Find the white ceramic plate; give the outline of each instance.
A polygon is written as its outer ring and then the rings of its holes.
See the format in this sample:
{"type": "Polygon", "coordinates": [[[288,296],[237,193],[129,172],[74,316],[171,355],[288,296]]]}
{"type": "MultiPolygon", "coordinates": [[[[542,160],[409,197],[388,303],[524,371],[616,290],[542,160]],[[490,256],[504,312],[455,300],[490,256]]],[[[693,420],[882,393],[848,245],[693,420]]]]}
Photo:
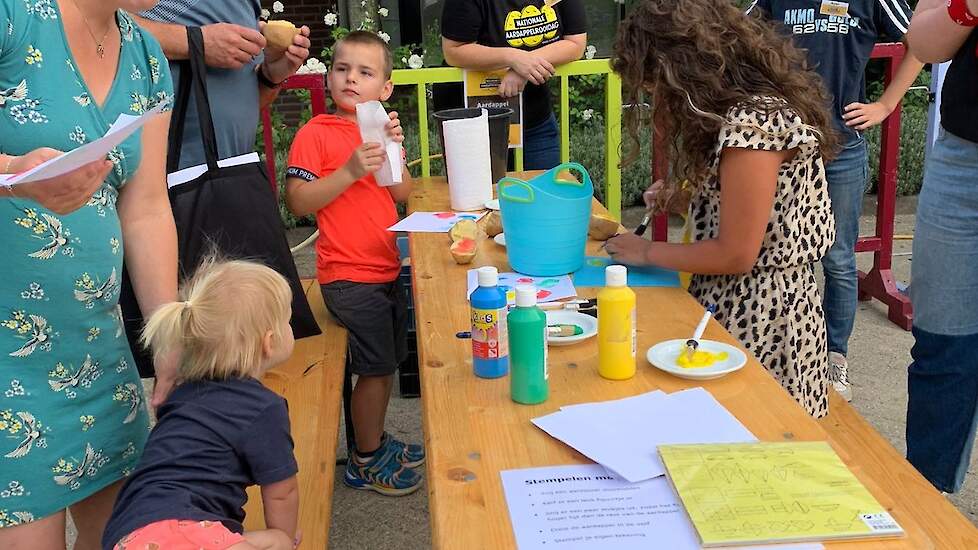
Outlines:
{"type": "Polygon", "coordinates": [[[659,343],[648,350],[647,359],[652,365],[661,370],[681,378],[693,380],[707,380],[721,377],[742,368],[746,363],[747,359],[745,353],[739,349],[727,344],[709,340],[701,340],[699,350],[714,353],[726,352],[728,355],[727,359],[718,362],[708,367],[698,368],[684,368],[676,364],[677,357],[686,350],[686,339],[677,339],[659,343]]]}
{"type": "Polygon", "coordinates": [[[498,199],[493,199],[484,203],[485,208],[491,210],[496,211],[500,211],[500,204],[498,199]]]}
{"type": "Polygon", "coordinates": [[[576,311],[560,309],[546,312],[548,326],[553,325],[562,324],[576,325],[582,327],[583,333],[579,335],[566,337],[554,336],[548,336],[548,344],[557,346],[573,344],[591,338],[597,334],[597,318],[576,311]]]}
{"type": "Polygon", "coordinates": [[[500,246],[505,247],[506,243],[504,233],[498,233],[493,239],[494,242],[500,246]]]}

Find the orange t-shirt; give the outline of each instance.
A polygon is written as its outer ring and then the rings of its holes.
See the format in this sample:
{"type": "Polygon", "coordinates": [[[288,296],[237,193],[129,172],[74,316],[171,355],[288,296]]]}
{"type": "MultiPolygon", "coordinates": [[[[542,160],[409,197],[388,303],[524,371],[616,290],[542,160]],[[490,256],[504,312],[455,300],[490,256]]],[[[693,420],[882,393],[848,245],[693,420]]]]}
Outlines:
{"type": "MultiPolygon", "coordinates": [[[[399,253],[396,244],[396,235],[386,229],[399,222],[394,200],[386,189],[378,186],[373,175],[369,174],[355,182],[329,204],[317,212],[317,223],[320,233],[317,243],[317,272],[319,284],[325,284],[340,280],[364,283],[384,283],[396,280],[400,269],[399,253]]],[[[334,115],[318,115],[299,130],[294,139],[288,159],[288,177],[296,177],[310,181],[327,176],[343,166],[362,141],[358,126],[353,122],[334,115]]]]}

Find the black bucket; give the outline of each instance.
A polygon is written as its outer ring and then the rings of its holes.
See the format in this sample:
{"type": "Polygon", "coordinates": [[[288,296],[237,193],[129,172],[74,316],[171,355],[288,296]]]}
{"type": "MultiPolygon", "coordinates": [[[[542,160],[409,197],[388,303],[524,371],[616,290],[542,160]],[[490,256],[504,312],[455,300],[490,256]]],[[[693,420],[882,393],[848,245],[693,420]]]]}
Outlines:
{"type": "MultiPolygon", "coordinates": [[[[508,157],[509,129],[513,110],[508,108],[487,108],[488,116],[491,167],[493,185],[506,175],[507,161],[508,157]]],[[[454,120],[480,117],[482,109],[474,108],[445,109],[435,112],[433,116],[438,122],[440,140],[443,152],[445,151],[444,134],[442,127],[442,122],[448,120],[454,120]]]]}

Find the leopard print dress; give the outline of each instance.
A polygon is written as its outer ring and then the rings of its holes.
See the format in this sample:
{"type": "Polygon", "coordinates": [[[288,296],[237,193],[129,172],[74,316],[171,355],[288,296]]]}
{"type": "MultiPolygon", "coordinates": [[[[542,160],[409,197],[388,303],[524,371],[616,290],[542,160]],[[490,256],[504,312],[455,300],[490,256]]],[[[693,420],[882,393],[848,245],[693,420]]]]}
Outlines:
{"type": "Polygon", "coordinates": [[[771,151],[798,150],[796,155],[780,168],[773,207],[758,258],[751,272],[744,275],[694,275],[689,291],[703,304],[717,305],[716,319],[728,329],[811,415],[817,418],[828,414],[828,360],[825,321],[814,273],[814,263],[821,259],[834,241],[835,231],[824,167],[818,144],[818,134],[781,100],[755,98],[755,102],[732,108],[720,132],[709,179],[696,190],[691,205],[694,240],[717,238],[720,225],[720,185],[718,174],[720,156],[724,147],[771,151]]]}

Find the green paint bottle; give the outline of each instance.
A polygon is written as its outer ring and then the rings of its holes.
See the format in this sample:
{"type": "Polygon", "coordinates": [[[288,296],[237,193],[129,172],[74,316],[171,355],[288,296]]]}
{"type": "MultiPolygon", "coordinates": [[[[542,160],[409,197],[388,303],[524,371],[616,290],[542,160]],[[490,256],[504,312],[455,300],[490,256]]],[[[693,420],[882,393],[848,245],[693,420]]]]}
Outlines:
{"type": "Polygon", "coordinates": [[[537,292],[535,286],[521,285],[516,288],[516,308],[510,311],[507,317],[510,352],[510,380],[512,401],[529,405],[542,403],[548,399],[547,340],[548,331],[546,314],[537,305],[537,292]]]}

